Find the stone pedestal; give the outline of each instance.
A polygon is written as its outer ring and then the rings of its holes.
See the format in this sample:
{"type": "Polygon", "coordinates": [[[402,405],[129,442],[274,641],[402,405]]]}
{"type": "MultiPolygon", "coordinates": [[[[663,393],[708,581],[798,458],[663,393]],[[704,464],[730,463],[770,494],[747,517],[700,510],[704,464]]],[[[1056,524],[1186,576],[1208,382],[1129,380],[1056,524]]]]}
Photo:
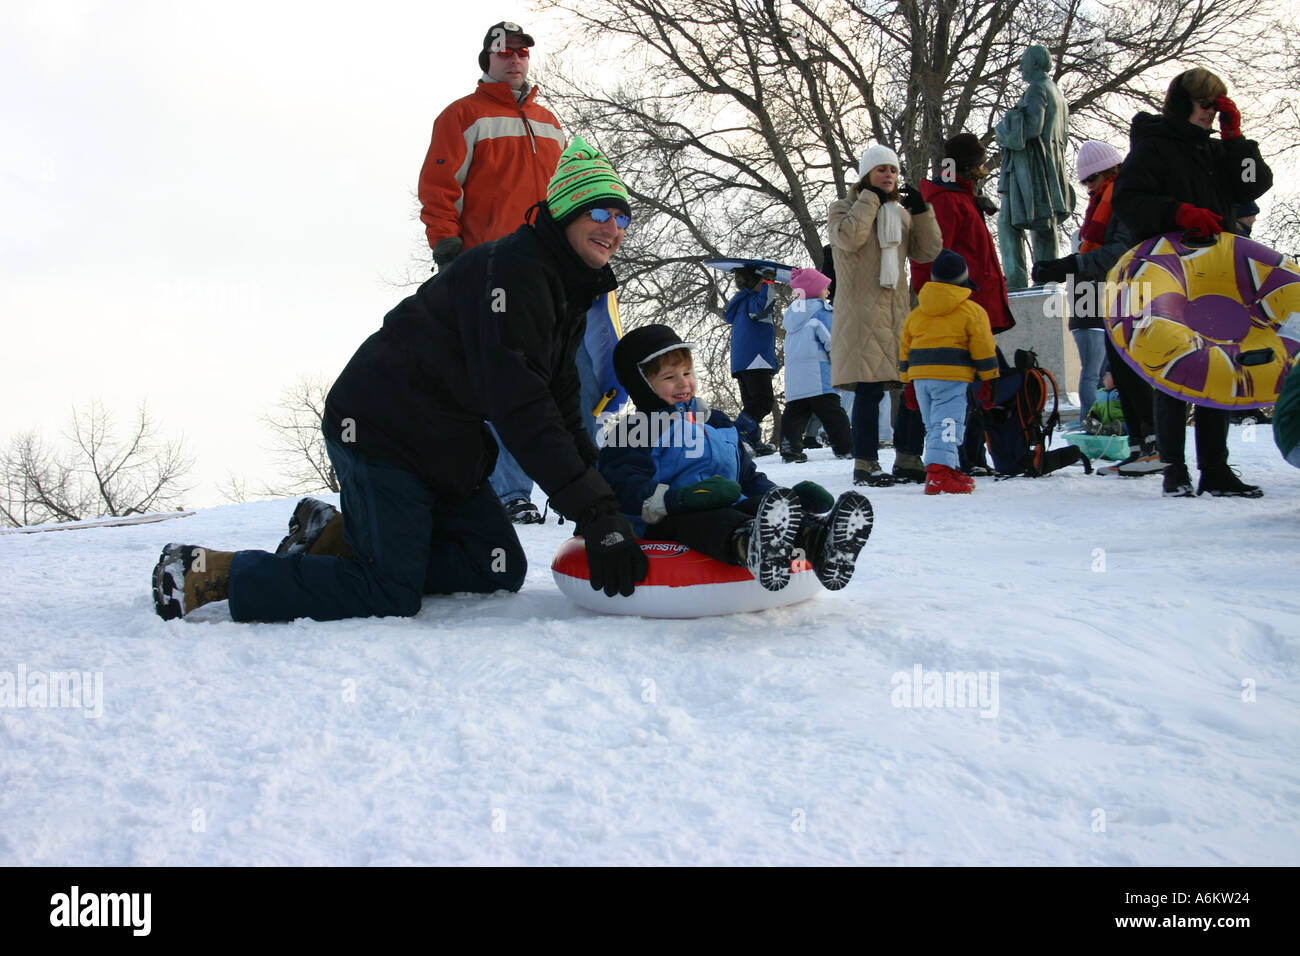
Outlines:
{"type": "Polygon", "coordinates": [[[1039,364],[1051,372],[1056,380],[1062,404],[1069,402],[1069,394],[1077,391],[1081,368],[1078,353],[1068,328],[1068,304],[1064,285],[1054,285],[1009,291],[1009,299],[1016,326],[994,337],[1008,363],[1014,364],[1015,349],[1032,349],[1037,355],[1039,364]]]}

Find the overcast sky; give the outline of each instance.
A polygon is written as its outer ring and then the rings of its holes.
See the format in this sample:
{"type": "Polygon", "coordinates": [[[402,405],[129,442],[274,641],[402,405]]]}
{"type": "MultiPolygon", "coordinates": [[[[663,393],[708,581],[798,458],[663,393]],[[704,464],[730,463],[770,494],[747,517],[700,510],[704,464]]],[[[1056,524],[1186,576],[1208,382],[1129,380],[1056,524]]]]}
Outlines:
{"type": "Polygon", "coordinates": [[[409,289],[397,288],[424,240],[414,193],[436,112],[475,86],[477,53],[488,26],[502,18],[519,21],[539,41],[534,67],[546,57],[546,32],[542,20],[517,1],[474,7],[437,0],[356,4],[232,0],[218,4],[140,0],[0,0],[0,129],[0,304],[5,346],[0,375],[0,443],[33,426],[54,437],[64,428],[72,406],[100,399],[123,420],[146,398],[166,432],[185,436],[197,460],[187,506],[220,503],[215,484],[229,473],[274,481],[266,453],[270,435],[257,419],[303,373],[335,377],[355,349],[409,289]]]}

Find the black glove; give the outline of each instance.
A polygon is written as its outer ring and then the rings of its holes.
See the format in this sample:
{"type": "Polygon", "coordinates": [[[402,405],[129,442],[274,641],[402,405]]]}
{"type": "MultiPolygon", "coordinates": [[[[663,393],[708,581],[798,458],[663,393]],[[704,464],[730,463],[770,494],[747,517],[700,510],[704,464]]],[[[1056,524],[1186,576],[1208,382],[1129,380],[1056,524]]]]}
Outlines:
{"type": "Polygon", "coordinates": [[[1077,260],[1075,255],[1071,255],[1057,259],[1035,262],[1032,267],[1031,277],[1034,284],[1042,284],[1048,282],[1064,283],[1069,275],[1077,270],[1077,260]]]}
{"type": "Polygon", "coordinates": [[[590,507],[578,524],[579,533],[584,537],[592,590],[603,590],[610,598],[617,594],[632,596],[636,582],[644,580],[648,572],[648,561],[636,539],[631,525],[617,510],[613,500],[603,500],[590,507]]]}
{"type": "Polygon", "coordinates": [[[442,239],[435,243],[432,250],[434,263],[441,269],[447,265],[459,255],[463,248],[463,239],[458,236],[450,236],[442,239]]]}
{"type": "Polygon", "coordinates": [[[706,510],[724,507],[733,504],[741,497],[742,488],[736,481],[719,476],[715,476],[698,482],[672,490],[668,495],[667,504],[670,512],[706,510]]]}
{"type": "Polygon", "coordinates": [[[986,217],[996,215],[999,211],[998,205],[982,193],[977,193],[974,199],[974,203],[978,211],[986,217]]]}
{"type": "Polygon", "coordinates": [[[915,188],[911,186],[904,186],[900,189],[901,203],[912,215],[918,215],[924,213],[926,209],[926,204],[919,191],[915,188]]]}
{"type": "Polygon", "coordinates": [[[876,194],[879,198],[881,205],[890,201],[890,196],[881,189],[873,185],[865,178],[860,182],[860,192],[863,190],[868,190],[876,194]]]}

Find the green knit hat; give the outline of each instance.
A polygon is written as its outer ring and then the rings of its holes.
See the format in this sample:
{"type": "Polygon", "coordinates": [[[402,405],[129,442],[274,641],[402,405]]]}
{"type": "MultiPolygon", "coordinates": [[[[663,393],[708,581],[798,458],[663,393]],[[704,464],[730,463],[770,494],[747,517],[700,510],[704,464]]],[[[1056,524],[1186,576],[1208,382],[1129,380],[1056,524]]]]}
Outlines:
{"type": "Polygon", "coordinates": [[[565,227],[585,211],[595,208],[617,208],[631,216],[627,189],[614,171],[608,159],[589,145],[580,136],[575,135],[560,157],[557,169],[548,186],[546,200],[552,217],[561,227],[565,227]]]}

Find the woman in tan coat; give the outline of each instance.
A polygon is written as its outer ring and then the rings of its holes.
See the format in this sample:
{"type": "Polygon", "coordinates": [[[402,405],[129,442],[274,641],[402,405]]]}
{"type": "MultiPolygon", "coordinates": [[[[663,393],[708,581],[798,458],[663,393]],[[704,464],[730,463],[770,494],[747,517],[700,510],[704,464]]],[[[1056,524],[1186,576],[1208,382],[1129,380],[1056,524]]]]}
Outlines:
{"type": "Polygon", "coordinates": [[[930,263],[942,249],[941,233],[933,211],[913,187],[898,188],[899,161],[895,152],[879,144],[866,150],[859,165],[860,181],[849,189],[847,197],[830,204],[828,230],[837,280],[831,348],[833,386],[855,391],[852,419],[855,457],[854,484],[889,485],[895,480],[925,482],[925,469],[920,457],[924,434],[918,413],[900,405],[895,433],[896,458],[892,476],[882,472],[879,463],[878,404],[886,389],[900,388],[898,360],[901,331],[911,306],[909,285],[905,272],[907,258],[930,263]]]}

